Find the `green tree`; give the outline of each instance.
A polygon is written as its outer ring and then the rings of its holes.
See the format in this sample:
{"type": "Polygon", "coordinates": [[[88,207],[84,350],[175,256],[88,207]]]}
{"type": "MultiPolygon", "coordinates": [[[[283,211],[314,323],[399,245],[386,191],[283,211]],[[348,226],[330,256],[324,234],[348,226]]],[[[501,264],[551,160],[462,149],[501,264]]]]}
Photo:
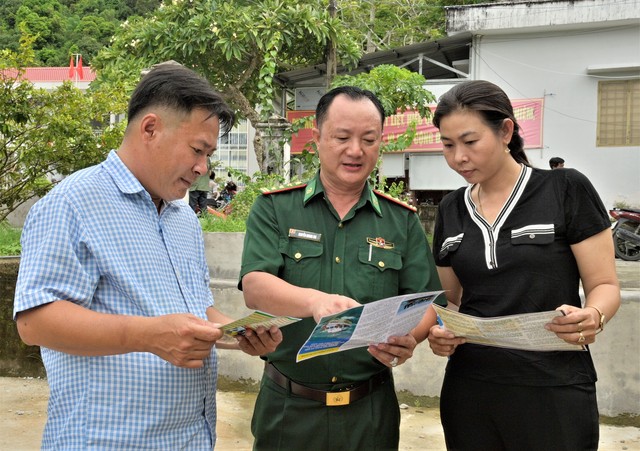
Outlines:
{"type": "Polygon", "coordinates": [[[30,45],[34,38],[24,38],[20,52],[5,50],[0,51],[0,104],[4,106],[0,111],[0,223],[14,209],[34,196],[42,196],[51,189],[53,180],[76,170],[101,161],[109,150],[118,146],[122,135],[121,127],[106,128],[103,133],[96,133],[96,128],[108,123],[110,111],[122,111],[127,103],[122,94],[111,92],[96,92],[88,95],[75,88],[69,81],[51,91],[36,88],[22,77],[25,68],[33,59],[33,52],[30,45]]]}
{"type": "Polygon", "coordinates": [[[361,43],[363,50],[367,53],[446,37],[446,17],[445,6],[451,6],[484,3],[494,3],[500,0],[338,0],[339,15],[347,27],[361,43]]]}
{"type": "Polygon", "coordinates": [[[81,53],[86,66],[96,53],[108,44],[111,37],[122,21],[131,16],[142,16],[162,5],[160,0],[3,0],[0,3],[0,49],[9,49],[18,52],[21,29],[34,36],[38,36],[33,46],[35,56],[31,64],[39,66],[64,66],[68,64],[70,53],[81,53]]]}
{"type": "MultiPolygon", "coordinates": [[[[142,69],[169,60],[174,60],[201,73],[218,89],[229,103],[255,127],[270,115],[277,88],[274,77],[280,71],[323,62],[327,43],[331,40],[337,44],[337,53],[343,63],[349,65],[355,64],[361,54],[358,43],[350,38],[339,20],[330,18],[326,9],[318,6],[318,2],[291,0],[220,1],[208,0],[190,2],[178,0],[164,6],[151,16],[125,22],[115,35],[112,45],[100,52],[93,62],[103,83],[121,83],[124,89],[130,89],[138,80],[142,69]]],[[[254,146],[258,162],[264,170],[268,160],[262,134],[259,130],[254,140],[254,146]]]]}
{"type": "Polygon", "coordinates": [[[399,46],[407,45],[441,36],[440,30],[443,24],[433,21],[433,12],[439,9],[433,5],[435,0],[338,0],[339,12],[341,18],[350,29],[356,32],[363,49],[367,53],[399,46]]]}
{"type": "MultiPolygon", "coordinates": [[[[435,101],[435,96],[429,91],[424,88],[426,80],[422,75],[393,65],[379,65],[367,73],[361,73],[355,76],[346,75],[336,76],[330,88],[349,85],[372,91],[380,99],[385,111],[385,115],[389,116],[409,110],[416,110],[422,118],[428,118],[432,115],[429,105],[435,101]]],[[[380,154],[392,151],[402,151],[411,145],[415,135],[417,123],[413,122],[407,127],[406,131],[394,139],[383,143],[380,154]]],[[[316,155],[307,149],[293,161],[294,165],[305,168],[304,177],[309,177],[311,172],[315,172],[319,164],[316,155]]],[[[293,131],[302,126],[314,117],[306,117],[298,120],[294,125],[293,131]]],[[[378,185],[377,175],[374,171],[370,180],[374,186],[378,185]]],[[[380,188],[384,189],[384,181],[380,182],[380,188]]]]}

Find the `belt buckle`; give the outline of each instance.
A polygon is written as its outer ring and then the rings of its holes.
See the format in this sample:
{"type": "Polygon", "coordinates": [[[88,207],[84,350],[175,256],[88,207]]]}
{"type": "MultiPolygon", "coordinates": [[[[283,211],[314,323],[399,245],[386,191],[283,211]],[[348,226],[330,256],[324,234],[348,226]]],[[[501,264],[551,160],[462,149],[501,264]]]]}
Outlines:
{"type": "Polygon", "coordinates": [[[350,391],[345,391],[341,392],[326,392],[326,406],[335,406],[348,405],[350,402],[350,391]]]}

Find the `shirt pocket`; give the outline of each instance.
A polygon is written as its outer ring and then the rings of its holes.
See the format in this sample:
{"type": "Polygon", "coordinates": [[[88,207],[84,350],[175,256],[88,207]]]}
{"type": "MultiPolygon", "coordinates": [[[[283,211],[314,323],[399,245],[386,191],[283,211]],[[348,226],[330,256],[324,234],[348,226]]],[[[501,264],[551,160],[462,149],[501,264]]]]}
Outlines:
{"type": "Polygon", "coordinates": [[[322,257],[324,250],[321,242],[306,240],[296,238],[282,237],[279,243],[279,251],[283,256],[284,263],[283,278],[288,282],[297,286],[320,289],[320,280],[322,257]]]}
{"type": "Polygon", "coordinates": [[[460,245],[464,236],[464,233],[457,234],[459,235],[446,238],[443,242],[441,247],[438,253],[438,259],[444,259],[452,254],[456,252],[460,245]]]}
{"type": "Polygon", "coordinates": [[[161,283],[153,289],[156,294],[145,297],[146,304],[143,308],[147,315],[156,316],[173,313],[188,312],[206,320],[206,309],[212,305],[213,301],[208,278],[208,268],[194,258],[189,257],[185,259],[174,259],[174,273],[178,286],[173,285],[173,279],[161,283]]]}
{"type": "Polygon", "coordinates": [[[544,245],[553,243],[555,239],[555,229],[554,224],[532,224],[511,231],[511,243],[514,245],[521,245],[525,244],[534,245],[544,245]]]}
{"type": "Polygon", "coordinates": [[[361,265],[361,271],[354,275],[354,284],[357,279],[362,285],[360,288],[362,293],[369,293],[369,297],[373,299],[380,299],[398,295],[399,279],[400,271],[403,267],[402,254],[394,249],[386,249],[370,245],[363,245],[358,247],[358,260],[361,265]]]}

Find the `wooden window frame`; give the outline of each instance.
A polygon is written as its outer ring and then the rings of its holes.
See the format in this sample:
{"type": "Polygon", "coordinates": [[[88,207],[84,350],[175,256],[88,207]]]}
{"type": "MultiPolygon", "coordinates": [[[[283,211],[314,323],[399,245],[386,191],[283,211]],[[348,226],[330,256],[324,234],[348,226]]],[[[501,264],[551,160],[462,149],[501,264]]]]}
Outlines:
{"type": "Polygon", "coordinates": [[[598,82],[598,109],[596,147],[628,147],[640,145],[640,79],[629,79],[627,80],[607,80],[598,82]],[[621,127],[621,131],[614,130],[616,126],[621,127]]]}

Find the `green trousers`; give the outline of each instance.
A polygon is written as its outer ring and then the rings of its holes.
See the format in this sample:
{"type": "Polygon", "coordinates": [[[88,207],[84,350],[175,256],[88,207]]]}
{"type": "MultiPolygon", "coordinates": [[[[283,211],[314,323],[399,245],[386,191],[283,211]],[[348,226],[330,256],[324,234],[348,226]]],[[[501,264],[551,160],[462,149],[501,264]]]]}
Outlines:
{"type": "Polygon", "coordinates": [[[400,413],[394,386],[391,382],[380,386],[367,396],[346,406],[327,406],[317,401],[307,399],[291,394],[265,376],[262,380],[260,392],[257,398],[251,427],[254,438],[254,450],[260,451],[273,450],[299,450],[308,451],[345,450],[397,450],[399,443],[400,413]]]}

